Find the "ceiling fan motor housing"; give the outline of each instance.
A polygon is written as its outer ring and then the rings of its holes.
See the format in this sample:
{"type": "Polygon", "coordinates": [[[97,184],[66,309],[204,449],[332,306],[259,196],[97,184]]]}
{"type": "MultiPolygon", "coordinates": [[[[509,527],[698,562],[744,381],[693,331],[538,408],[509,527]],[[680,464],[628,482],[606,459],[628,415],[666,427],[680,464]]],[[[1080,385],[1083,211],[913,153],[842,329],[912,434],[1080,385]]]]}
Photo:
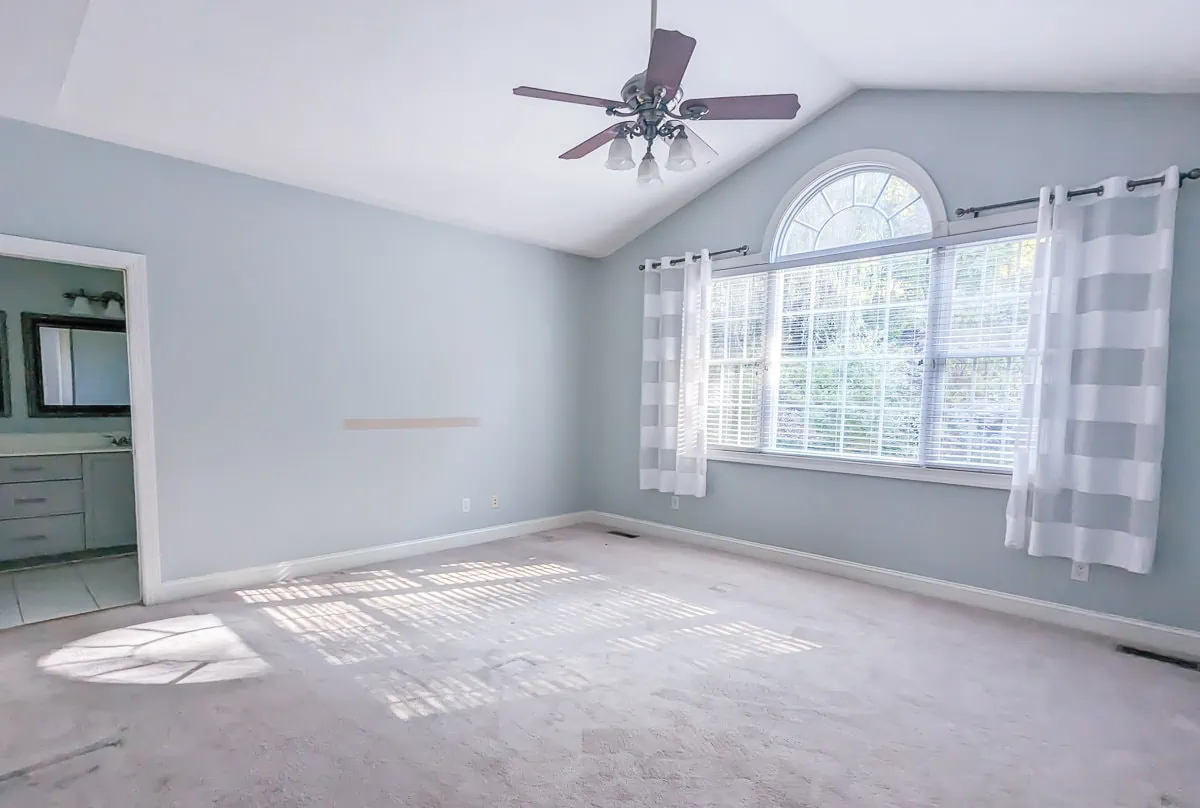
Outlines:
{"type": "MultiPolygon", "coordinates": [[[[645,71],[633,75],[624,85],[621,91],[621,97],[625,104],[635,109],[639,104],[639,99],[648,98],[644,88],[645,76],[645,71]]],[[[678,88],[673,97],[667,100],[668,106],[674,106],[683,96],[682,88],[678,88]]]]}

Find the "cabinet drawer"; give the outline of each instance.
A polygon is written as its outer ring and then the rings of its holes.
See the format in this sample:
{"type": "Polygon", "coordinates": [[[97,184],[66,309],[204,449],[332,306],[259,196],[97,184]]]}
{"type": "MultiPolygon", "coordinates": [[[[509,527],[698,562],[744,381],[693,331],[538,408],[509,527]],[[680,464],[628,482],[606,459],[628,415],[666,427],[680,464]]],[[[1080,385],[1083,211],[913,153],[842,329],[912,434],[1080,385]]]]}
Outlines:
{"type": "Polygon", "coordinates": [[[23,518],[78,513],[83,513],[83,485],[81,480],[67,480],[46,482],[20,483],[0,485],[0,519],[23,518]]]}
{"type": "Polygon", "coordinates": [[[0,484],[7,483],[81,479],[82,464],[80,454],[66,455],[11,457],[0,458],[0,484]]]}
{"type": "Polygon", "coordinates": [[[84,528],[82,514],[45,517],[0,521],[0,561],[33,557],[80,551],[84,549],[84,528]]]}

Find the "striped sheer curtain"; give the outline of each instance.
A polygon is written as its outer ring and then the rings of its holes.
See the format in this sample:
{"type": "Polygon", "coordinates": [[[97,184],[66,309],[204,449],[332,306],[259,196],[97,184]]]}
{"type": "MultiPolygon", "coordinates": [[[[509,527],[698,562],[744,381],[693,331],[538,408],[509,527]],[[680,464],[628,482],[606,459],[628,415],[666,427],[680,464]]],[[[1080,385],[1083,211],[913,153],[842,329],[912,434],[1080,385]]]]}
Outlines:
{"type": "Polygon", "coordinates": [[[1078,562],[1107,564],[1144,574],[1152,568],[1157,533],[1164,426],[1169,311],[1179,170],[1172,166],[1161,186],[1143,186],[1131,191],[1124,176],[1104,181],[1102,195],[1069,200],[1065,187],[1042,188],[1022,401],[1022,419],[1007,515],[1006,545],[1040,556],[1063,556],[1078,562]]]}
{"type": "Polygon", "coordinates": [[[706,492],[707,450],[706,428],[708,339],[712,266],[708,250],[685,256],[683,263],[672,266],[666,257],[656,265],[647,260],[645,278],[639,468],[640,488],[703,498],[706,492]]]}

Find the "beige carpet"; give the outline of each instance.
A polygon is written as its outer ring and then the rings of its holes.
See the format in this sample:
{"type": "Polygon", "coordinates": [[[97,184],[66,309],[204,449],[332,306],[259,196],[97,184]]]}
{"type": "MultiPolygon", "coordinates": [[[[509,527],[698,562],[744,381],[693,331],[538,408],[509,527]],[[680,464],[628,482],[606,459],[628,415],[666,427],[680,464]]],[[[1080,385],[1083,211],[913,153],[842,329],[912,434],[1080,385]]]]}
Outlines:
{"type": "Polygon", "coordinates": [[[340,806],[972,806],[1200,808],[1200,674],[1118,654],[1096,639],[839,580],[650,539],[622,539],[590,528],[574,528],[348,573],[155,608],[129,608],[0,632],[0,807],[63,806],[340,806]]]}

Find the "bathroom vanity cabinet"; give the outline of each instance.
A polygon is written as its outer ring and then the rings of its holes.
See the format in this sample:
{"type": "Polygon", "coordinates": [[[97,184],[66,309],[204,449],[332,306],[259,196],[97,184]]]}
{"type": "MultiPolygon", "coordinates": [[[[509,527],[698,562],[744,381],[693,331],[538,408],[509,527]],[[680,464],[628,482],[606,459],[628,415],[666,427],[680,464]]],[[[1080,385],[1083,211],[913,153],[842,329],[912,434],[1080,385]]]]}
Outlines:
{"type": "Polygon", "coordinates": [[[94,549],[136,546],[136,522],[132,454],[128,451],[95,451],[64,454],[15,456],[0,456],[0,561],[56,555],[94,549]]]}

